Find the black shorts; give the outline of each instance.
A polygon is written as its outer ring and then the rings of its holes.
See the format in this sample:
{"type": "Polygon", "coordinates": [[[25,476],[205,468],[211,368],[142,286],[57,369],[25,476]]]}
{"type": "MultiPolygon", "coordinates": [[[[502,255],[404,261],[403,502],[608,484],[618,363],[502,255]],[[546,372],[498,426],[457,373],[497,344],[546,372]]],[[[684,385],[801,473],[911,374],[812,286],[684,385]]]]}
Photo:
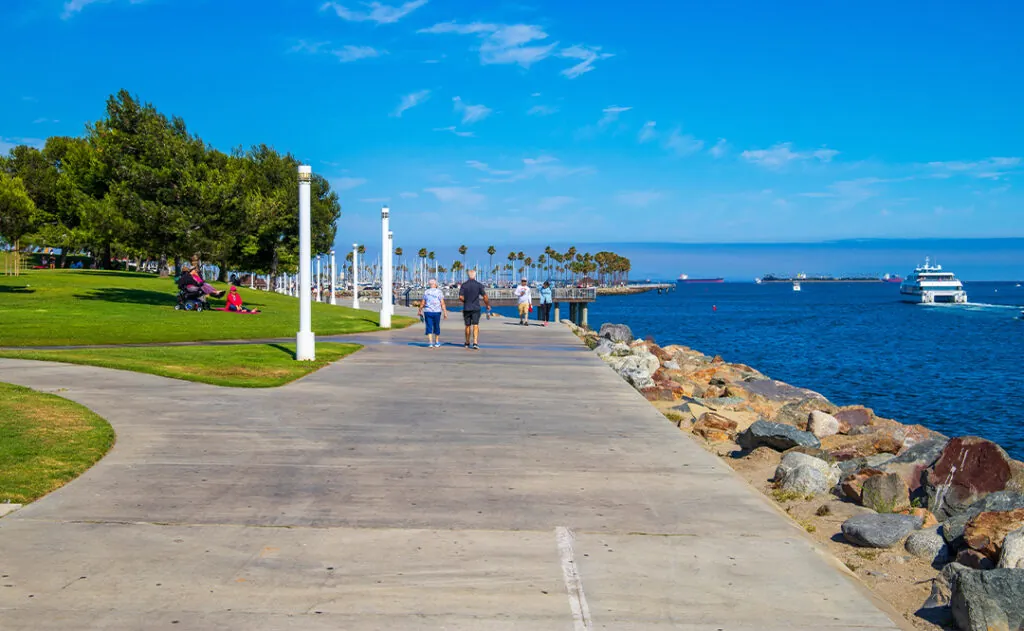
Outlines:
{"type": "Polygon", "coordinates": [[[466,326],[475,325],[479,325],[481,312],[478,308],[477,310],[464,310],[463,313],[464,322],[466,326]]]}

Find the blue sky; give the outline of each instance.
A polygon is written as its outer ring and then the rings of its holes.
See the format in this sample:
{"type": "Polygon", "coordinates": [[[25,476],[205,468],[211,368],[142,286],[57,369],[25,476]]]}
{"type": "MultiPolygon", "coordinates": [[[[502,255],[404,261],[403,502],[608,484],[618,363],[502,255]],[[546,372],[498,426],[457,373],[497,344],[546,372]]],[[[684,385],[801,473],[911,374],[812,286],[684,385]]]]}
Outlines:
{"type": "Polygon", "coordinates": [[[222,149],[264,142],[295,154],[332,181],[343,199],[338,243],[377,242],[379,206],[390,203],[397,246],[441,248],[462,242],[472,245],[613,242],[786,242],[857,238],[1024,237],[1024,4],[1013,0],[982,2],[660,2],[412,0],[408,2],[184,0],[5,0],[0,11],[9,56],[0,90],[0,149],[57,134],[81,134],[84,123],[101,117],[105,97],[123,87],[184,120],[206,141],[222,149]]]}

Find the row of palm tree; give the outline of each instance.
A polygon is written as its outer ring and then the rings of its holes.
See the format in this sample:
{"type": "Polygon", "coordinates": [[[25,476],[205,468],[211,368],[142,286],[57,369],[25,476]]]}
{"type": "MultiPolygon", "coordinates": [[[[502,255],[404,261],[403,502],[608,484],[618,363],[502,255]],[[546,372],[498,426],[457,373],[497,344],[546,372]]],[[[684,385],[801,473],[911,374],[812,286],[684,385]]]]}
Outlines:
{"type": "MultiPolygon", "coordinates": [[[[506,257],[507,263],[495,265],[493,259],[498,250],[492,244],[485,249],[489,258],[487,267],[475,266],[479,279],[489,284],[515,284],[520,277],[533,281],[552,281],[563,284],[593,283],[605,285],[627,283],[631,265],[630,260],[613,252],[603,251],[597,253],[579,252],[574,245],[562,253],[548,246],[535,258],[524,251],[510,251],[506,257]]],[[[425,284],[427,279],[434,278],[443,283],[453,283],[465,280],[467,271],[475,267],[468,264],[466,258],[469,248],[464,244],[459,246],[458,251],[462,258],[445,265],[438,260],[436,252],[421,247],[411,268],[405,259],[405,249],[396,246],[394,254],[397,258],[395,269],[395,281],[401,284],[425,284]]],[[[360,278],[367,282],[376,281],[379,271],[377,261],[367,261],[363,256],[366,250],[363,244],[357,247],[360,255],[360,278]]],[[[351,251],[346,255],[346,275],[351,276],[353,255],[351,251]]]]}

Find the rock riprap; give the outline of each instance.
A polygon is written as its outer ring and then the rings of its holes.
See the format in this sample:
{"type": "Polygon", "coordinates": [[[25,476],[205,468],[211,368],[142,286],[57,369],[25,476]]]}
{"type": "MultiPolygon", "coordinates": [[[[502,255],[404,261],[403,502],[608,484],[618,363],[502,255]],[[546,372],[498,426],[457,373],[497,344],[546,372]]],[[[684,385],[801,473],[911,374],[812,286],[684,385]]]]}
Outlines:
{"type": "Polygon", "coordinates": [[[807,424],[810,432],[820,439],[829,436],[838,434],[840,429],[840,424],[838,419],[824,411],[816,410],[812,410],[809,414],[807,424]]]}
{"type": "Polygon", "coordinates": [[[998,565],[1001,568],[1020,569],[1024,570],[1024,527],[1008,534],[1003,541],[1002,550],[998,565]]]}
{"type": "Polygon", "coordinates": [[[910,509],[909,491],[906,484],[899,475],[892,473],[888,473],[880,475],[873,476],[864,481],[861,491],[861,504],[879,513],[895,513],[910,509]]]}
{"type": "Polygon", "coordinates": [[[964,541],[968,548],[978,551],[993,561],[999,561],[1004,540],[1008,534],[1024,527],[1024,508],[1008,511],[996,511],[982,512],[975,516],[966,524],[964,532],[964,541]]]}
{"type": "Polygon", "coordinates": [[[845,539],[856,546],[878,548],[890,548],[902,542],[913,532],[921,527],[921,518],[909,515],[868,513],[852,517],[843,523],[841,527],[842,533],[845,539]]]}

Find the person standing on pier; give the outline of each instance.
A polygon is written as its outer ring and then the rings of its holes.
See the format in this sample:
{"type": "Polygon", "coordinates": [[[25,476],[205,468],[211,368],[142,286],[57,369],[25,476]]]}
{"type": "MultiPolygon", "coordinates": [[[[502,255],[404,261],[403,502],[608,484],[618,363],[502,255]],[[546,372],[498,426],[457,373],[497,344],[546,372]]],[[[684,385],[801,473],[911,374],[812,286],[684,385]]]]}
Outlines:
{"type": "Polygon", "coordinates": [[[538,317],[542,322],[542,326],[547,326],[550,321],[553,298],[552,290],[550,286],[550,282],[545,281],[539,291],[540,300],[538,317]]]}
{"type": "Polygon", "coordinates": [[[491,306],[483,284],[476,280],[476,270],[471,269],[467,271],[468,279],[460,286],[459,298],[463,305],[463,313],[465,328],[465,348],[479,349],[479,324],[481,312],[481,299],[489,312],[491,311],[491,306]]]}
{"type": "Polygon", "coordinates": [[[518,311],[520,320],[519,325],[528,326],[529,311],[532,305],[532,299],[531,290],[528,284],[528,279],[523,278],[520,285],[515,289],[514,294],[517,298],[518,311]]]}
{"type": "Polygon", "coordinates": [[[436,279],[428,280],[429,288],[425,290],[419,310],[419,314],[424,320],[426,327],[426,334],[428,341],[428,347],[435,348],[440,347],[440,324],[442,317],[447,320],[447,311],[443,293],[438,287],[436,279]]]}

